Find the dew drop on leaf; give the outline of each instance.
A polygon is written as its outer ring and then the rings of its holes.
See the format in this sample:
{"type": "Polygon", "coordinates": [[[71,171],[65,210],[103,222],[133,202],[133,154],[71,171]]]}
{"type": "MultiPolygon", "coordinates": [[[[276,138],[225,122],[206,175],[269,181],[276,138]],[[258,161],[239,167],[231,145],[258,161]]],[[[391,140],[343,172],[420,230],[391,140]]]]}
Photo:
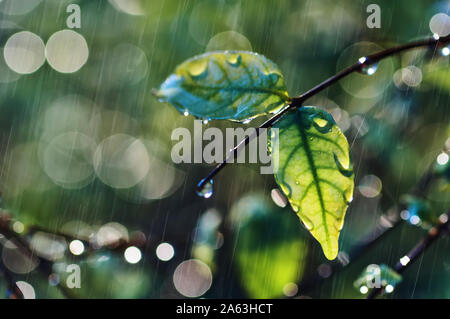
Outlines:
{"type": "Polygon", "coordinates": [[[191,76],[196,79],[206,75],[207,66],[207,62],[209,62],[205,59],[198,59],[200,60],[196,60],[192,61],[188,68],[188,71],[191,76]]]}
{"type": "Polygon", "coordinates": [[[347,203],[351,203],[353,200],[353,190],[351,189],[347,189],[344,193],[344,197],[347,203]]]}
{"type": "Polygon", "coordinates": [[[267,76],[269,80],[272,84],[276,85],[276,84],[281,76],[280,74],[276,73],[269,73],[267,76]]]}
{"type": "Polygon", "coordinates": [[[282,190],[286,196],[290,196],[292,192],[290,187],[289,186],[284,184],[281,184],[279,185],[282,190]]]}
{"type": "Polygon", "coordinates": [[[229,64],[233,66],[239,66],[242,60],[242,58],[240,54],[229,54],[226,60],[228,64],[229,64]]]}
{"type": "Polygon", "coordinates": [[[315,118],[313,119],[316,124],[320,127],[324,127],[326,126],[328,122],[326,120],[319,118],[315,118]]]}
{"type": "Polygon", "coordinates": [[[338,219],[334,221],[334,224],[337,231],[341,231],[343,227],[344,223],[344,219],[338,219]]]}
{"type": "Polygon", "coordinates": [[[211,178],[209,181],[204,184],[203,185],[204,180],[203,180],[199,183],[199,187],[197,191],[197,195],[204,198],[209,198],[212,196],[213,192],[213,181],[211,178]]]}
{"type": "Polygon", "coordinates": [[[314,225],[312,221],[308,218],[302,215],[302,222],[305,228],[310,231],[314,228],[314,225]]]}

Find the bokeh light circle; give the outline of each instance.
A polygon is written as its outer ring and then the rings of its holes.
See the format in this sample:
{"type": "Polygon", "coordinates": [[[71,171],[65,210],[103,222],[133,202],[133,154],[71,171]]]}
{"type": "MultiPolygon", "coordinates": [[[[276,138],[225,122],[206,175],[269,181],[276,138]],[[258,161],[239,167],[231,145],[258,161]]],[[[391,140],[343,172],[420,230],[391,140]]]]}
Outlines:
{"type": "Polygon", "coordinates": [[[208,45],[207,43],[206,51],[229,50],[237,50],[252,51],[252,46],[249,40],[243,35],[237,32],[233,31],[226,31],[217,34],[209,40],[208,45]]]}
{"type": "Polygon", "coordinates": [[[117,10],[124,13],[131,15],[136,16],[144,15],[144,10],[142,4],[140,0],[108,0],[111,5],[117,10]]]}
{"type": "Polygon", "coordinates": [[[45,54],[48,62],[52,68],[61,73],[72,73],[77,71],[87,62],[89,54],[88,44],[82,35],[72,30],[62,30],[53,34],[49,39],[45,47],[45,54]]]}
{"type": "Polygon", "coordinates": [[[172,245],[164,242],[164,243],[159,244],[156,249],[156,254],[158,258],[159,259],[163,261],[168,261],[172,259],[174,255],[174,249],[172,245]]]}
{"type": "Polygon", "coordinates": [[[39,264],[39,260],[35,256],[31,256],[27,254],[12,241],[8,241],[3,244],[2,257],[1,255],[3,263],[6,268],[14,273],[21,274],[26,274],[34,270],[39,264]]]}
{"type": "Polygon", "coordinates": [[[178,292],[184,296],[193,298],[194,297],[198,297],[202,295],[207,292],[210,288],[212,283],[212,274],[210,269],[208,265],[199,260],[195,259],[191,259],[181,262],[177,267],[174,273],[173,278],[173,282],[178,292]]]}
{"type": "Polygon", "coordinates": [[[89,137],[81,133],[75,132],[68,132],[57,136],[48,144],[44,151],[43,158],[43,168],[47,175],[52,179],[54,183],[66,188],[80,188],[84,186],[92,180],[94,171],[92,164],[93,155],[96,148],[95,142],[89,137]]]}
{"type": "Polygon", "coordinates": [[[30,12],[40,4],[42,0],[0,0],[0,11],[6,14],[11,15],[23,15],[30,12]]]}
{"type": "Polygon", "coordinates": [[[84,252],[85,248],[83,242],[79,240],[74,240],[70,242],[69,246],[69,250],[70,250],[72,254],[77,256],[82,254],[84,252]]]}
{"type": "Polygon", "coordinates": [[[103,140],[97,148],[94,155],[94,166],[96,174],[102,182],[114,188],[129,188],[134,186],[144,179],[150,167],[150,160],[145,146],[140,140],[125,134],[116,134],[103,140]]]}
{"type": "Polygon", "coordinates": [[[439,36],[440,37],[444,37],[450,34],[450,18],[447,14],[443,13],[437,13],[430,19],[429,26],[432,33],[439,36]]]}
{"type": "Polygon", "coordinates": [[[39,256],[52,261],[62,258],[64,256],[67,246],[67,244],[64,237],[59,236],[39,231],[32,235],[30,242],[30,246],[34,253],[39,256]]]}
{"type": "Polygon", "coordinates": [[[358,188],[359,191],[364,197],[371,198],[377,197],[380,193],[382,188],[382,183],[380,179],[377,176],[373,175],[367,175],[362,178],[361,179],[358,188]]]}
{"type": "Polygon", "coordinates": [[[21,74],[30,74],[38,70],[42,66],[45,61],[45,45],[41,38],[32,32],[26,31],[22,31],[12,35],[5,44],[3,52],[5,61],[9,68],[15,72],[21,74]]]}
{"type": "Polygon", "coordinates": [[[124,255],[126,261],[131,264],[135,264],[139,262],[141,260],[142,256],[140,249],[134,246],[130,246],[125,250],[124,255]]]}
{"type": "Polygon", "coordinates": [[[35,291],[32,285],[24,281],[17,281],[16,284],[19,289],[22,293],[24,299],[35,299],[36,297],[35,291]]]}

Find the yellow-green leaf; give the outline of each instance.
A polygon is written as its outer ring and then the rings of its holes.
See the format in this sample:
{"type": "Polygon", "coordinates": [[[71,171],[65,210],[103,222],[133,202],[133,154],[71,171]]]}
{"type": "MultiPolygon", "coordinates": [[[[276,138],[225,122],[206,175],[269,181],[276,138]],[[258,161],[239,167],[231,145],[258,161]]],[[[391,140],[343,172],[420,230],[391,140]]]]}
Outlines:
{"type": "Polygon", "coordinates": [[[275,172],[275,178],[280,187],[287,197],[293,209],[297,214],[305,226],[321,245],[325,255],[330,260],[336,258],[338,251],[338,238],[344,222],[345,213],[352,198],[354,185],[348,142],[343,134],[337,126],[330,114],[315,107],[303,107],[300,109],[287,114],[273,127],[279,129],[278,134],[272,133],[269,148],[271,149],[274,163],[278,163],[278,168],[275,172]]]}
{"type": "Polygon", "coordinates": [[[251,119],[261,115],[277,112],[289,99],[282,74],[276,64],[263,56],[252,52],[236,51],[224,51],[222,52],[210,52],[188,59],[176,68],[175,73],[169,76],[156,93],[157,97],[172,104],[182,113],[188,113],[200,118],[209,119],[228,119],[236,121],[242,121],[251,119]]]}

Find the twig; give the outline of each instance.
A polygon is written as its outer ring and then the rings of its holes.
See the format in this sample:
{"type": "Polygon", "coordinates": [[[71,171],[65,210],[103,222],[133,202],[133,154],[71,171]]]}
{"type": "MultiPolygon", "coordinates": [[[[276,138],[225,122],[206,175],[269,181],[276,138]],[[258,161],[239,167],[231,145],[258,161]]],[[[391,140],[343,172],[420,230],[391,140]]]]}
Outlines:
{"type": "Polygon", "coordinates": [[[343,70],[314,87],[308,91],[296,97],[292,98],[287,106],[271,118],[259,126],[257,130],[237,144],[239,145],[231,149],[224,161],[220,163],[204,178],[197,184],[197,190],[201,191],[207,183],[225,167],[231,159],[236,159],[241,149],[247,145],[252,140],[260,134],[261,129],[266,129],[272,127],[280,118],[293,109],[301,107],[306,100],[317,94],[343,78],[355,72],[360,72],[363,68],[378,62],[383,59],[388,57],[408,50],[425,47],[433,47],[434,49],[450,42],[450,34],[445,37],[435,39],[434,37],[419,41],[409,43],[399,46],[387,49],[362,58],[356,63],[343,70]]]}
{"type": "MultiPolygon", "coordinates": [[[[393,268],[396,272],[400,274],[403,272],[421,256],[426,250],[428,248],[440,237],[444,235],[449,231],[450,219],[450,209],[446,213],[442,214],[439,218],[439,222],[433,227],[429,231],[426,237],[425,237],[406,255],[401,258],[393,268]]],[[[373,288],[367,297],[367,299],[373,299],[377,297],[380,293],[384,292],[384,288],[373,288]]]]}

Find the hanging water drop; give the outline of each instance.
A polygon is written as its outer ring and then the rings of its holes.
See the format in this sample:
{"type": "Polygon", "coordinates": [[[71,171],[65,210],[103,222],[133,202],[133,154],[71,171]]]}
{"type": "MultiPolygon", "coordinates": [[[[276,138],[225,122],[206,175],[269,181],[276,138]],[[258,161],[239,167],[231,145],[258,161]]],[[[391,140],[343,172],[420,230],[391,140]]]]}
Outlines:
{"type": "Polygon", "coordinates": [[[373,75],[376,71],[378,67],[378,63],[372,63],[374,64],[364,65],[361,69],[361,73],[368,75],[373,75]]]}
{"type": "Polygon", "coordinates": [[[205,183],[203,179],[198,185],[197,195],[204,198],[209,198],[212,196],[213,192],[213,180],[211,179],[205,183]]]}
{"type": "Polygon", "coordinates": [[[362,66],[360,70],[357,71],[359,72],[366,75],[373,75],[377,70],[378,66],[378,62],[370,62],[368,58],[366,57],[362,57],[358,59],[359,64],[363,65],[362,66]]]}

